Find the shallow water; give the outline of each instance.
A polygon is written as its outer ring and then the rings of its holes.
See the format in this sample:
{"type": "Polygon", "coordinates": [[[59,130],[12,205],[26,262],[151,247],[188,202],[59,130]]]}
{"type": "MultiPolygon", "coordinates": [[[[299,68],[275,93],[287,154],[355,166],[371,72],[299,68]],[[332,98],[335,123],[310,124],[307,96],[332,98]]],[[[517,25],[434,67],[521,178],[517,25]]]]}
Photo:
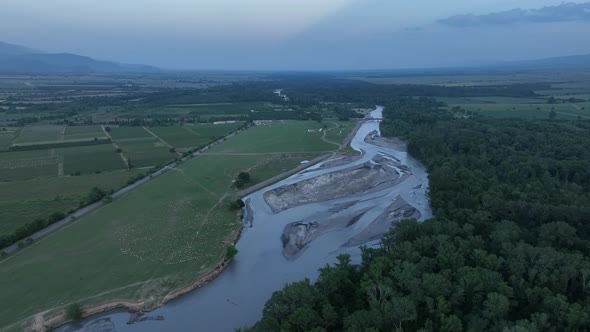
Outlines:
{"type": "MultiPolygon", "coordinates": [[[[331,168],[321,168],[317,164],[280,182],[248,196],[253,214],[252,228],[247,224],[236,246],[239,253],[223,273],[209,284],[176,299],[146,315],[151,316],[163,315],[165,319],[161,321],[148,321],[127,325],[129,314],[121,311],[114,311],[90,317],[77,324],[71,324],[61,327],[59,331],[232,331],[237,327],[250,326],[260,319],[264,305],[274,291],[281,289],[286,283],[309,278],[313,280],[318,276],[318,269],[329,263],[334,263],[340,253],[350,253],[354,262],[360,262],[360,250],[356,247],[342,247],[349,239],[360,232],[384,211],[398,195],[420,212],[422,220],[432,216],[427,197],[428,183],[426,171],[420,163],[403,152],[389,148],[378,147],[365,142],[364,138],[374,130],[379,131],[379,122],[365,122],[350,143],[354,149],[363,151],[363,156],[351,163],[331,168]],[[335,200],[314,203],[292,208],[274,215],[262,196],[267,191],[288,184],[295,183],[318,175],[343,169],[370,161],[377,153],[395,157],[411,169],[412,175],[400,184],[374,193],[351,196],[335,200]],[[287,260],[282,253],[281,233],[288,223],[309,219],[315,220],[349,213],[370,208],[358,222],[347,228],[335,230],[321,236],[310,244],[296,260],[287,260]],[[358,202],[341,211],[333,212],[334,207],[353,200],[358,202]]],[[[371,113],[374,118],[382,118],[382,106],[371,113]]]]}

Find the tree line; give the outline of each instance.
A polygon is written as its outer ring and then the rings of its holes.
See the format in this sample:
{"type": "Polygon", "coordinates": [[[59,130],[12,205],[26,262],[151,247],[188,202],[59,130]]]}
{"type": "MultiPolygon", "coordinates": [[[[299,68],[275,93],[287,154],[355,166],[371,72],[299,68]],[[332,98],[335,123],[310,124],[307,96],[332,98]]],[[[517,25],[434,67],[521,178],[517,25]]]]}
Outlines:
{"type": "Polygon", "coordinates": [[[587,331],[590,324],[590,123],[549,120],[492,119],[449,109],[432,98],[400,98],[387,101],[381,130],[384,135],[402,137],[408,141],[408,152],[426,164],[429,174],[431,204],[436,217],[426,221],[407,220],[397,223],[383,238],[380,248],[362,248],[362,265],[352,266],[348,255],[340,255],[335,265],[322,268],[315,284],[307,280],[290,284],[274,294],[264,307],[262,320],[252,329],[261,331],[587,331]]]}

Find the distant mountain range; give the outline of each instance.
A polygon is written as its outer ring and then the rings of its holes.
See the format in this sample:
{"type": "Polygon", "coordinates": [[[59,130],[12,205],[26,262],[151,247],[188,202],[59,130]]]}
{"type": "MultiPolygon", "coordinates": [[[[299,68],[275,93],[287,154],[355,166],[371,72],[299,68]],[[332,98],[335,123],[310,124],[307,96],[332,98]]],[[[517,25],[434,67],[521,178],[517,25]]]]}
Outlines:
{"type": "MultiPolygon", "coordinates": [[[[97,60],[90,57],[67,53],[47,53],[17,45],[0,42],[0,73],[25,74],[70,73],[150,73],[162,71],[154,66],[122,64],[114,62],[97,60]]],[[[392,74],[411,75],[417,74],[470,73],[482,73],[490,71],[509,71],[524,70],[528,71],[541,70],[590,69],[590,54],[582,55],[567,56],[521,61],[514,61],[483,65],[442,68],[423,68],[391,70],[384,70],[392,74]]]]}
{"type": "Polygon", "coordinates": [[[98,73],[155,72],[160,70],[155,67],[144,65],[132,65],[98,60],[85,56],[67,53],[45,53],[22,46],[0,42],[0,73],[17,73],[34,74],[57,73],[98,73]]]}

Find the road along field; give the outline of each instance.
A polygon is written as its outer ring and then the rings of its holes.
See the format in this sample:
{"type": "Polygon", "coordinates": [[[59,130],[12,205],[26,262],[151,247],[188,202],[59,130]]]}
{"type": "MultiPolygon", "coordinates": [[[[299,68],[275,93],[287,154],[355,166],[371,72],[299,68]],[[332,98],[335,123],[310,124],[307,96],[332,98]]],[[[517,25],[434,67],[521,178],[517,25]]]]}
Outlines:
{"type": "Polygon", "coordinates": [[[214,147],[207,153],[196,157],[156,178],[98,210],[82,218],[0,262],[0,284],[12,286],[0,292],[0,302],[11,303],[0,312],[0,328],[20,329],[37,314],[44,313],[37,317],[47,317],[74,302],[87,306],[117,300],[141,301],[143,307],[149,308],[160,305],[165,297],[173,291],[188,285],[211,271],[223,260],[226,248],[240,227],[236,214],[227,207],[236,197],[233,182],[239,172],[248,171],[252,173],[253,183],[278,174],[306,159],[337,149],[335,145],[322,140],[323,125],[316,122],[293,122],[289,121],[254,127],[214,147]]]}

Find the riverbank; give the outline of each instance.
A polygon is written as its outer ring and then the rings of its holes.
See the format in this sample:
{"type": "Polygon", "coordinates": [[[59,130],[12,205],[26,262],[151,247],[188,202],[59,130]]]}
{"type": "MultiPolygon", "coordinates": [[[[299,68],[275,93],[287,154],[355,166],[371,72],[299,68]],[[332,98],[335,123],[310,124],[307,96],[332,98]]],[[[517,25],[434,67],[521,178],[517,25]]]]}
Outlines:
{"type": "MultiPolygon", "coordinates": [[[[160,303],[153,303],[148,300],[134,301],[117,300],[82,308],[82,319],[117,309],[122,309],[129,311],[130,315],[136,312],[150,312],[183,295],[206,285],[222,273],[231,262],[223,256],[211,271],[200,277],[190,284],[184,287],[175,290],[166,295],[160,303]]],[[[36,316],[33,320],[30,327],[25,329],[26,332],[41,332],[54,329],[74,321],[67,317],[65,312],[63,311],[47,318],[36,316]]],[[[235,245],[239,239],[243,228],[243,216],[241,211],[237,212],[237,221],[238,227],[231,235],[227,242],[228,245],[235,245]]]]}

